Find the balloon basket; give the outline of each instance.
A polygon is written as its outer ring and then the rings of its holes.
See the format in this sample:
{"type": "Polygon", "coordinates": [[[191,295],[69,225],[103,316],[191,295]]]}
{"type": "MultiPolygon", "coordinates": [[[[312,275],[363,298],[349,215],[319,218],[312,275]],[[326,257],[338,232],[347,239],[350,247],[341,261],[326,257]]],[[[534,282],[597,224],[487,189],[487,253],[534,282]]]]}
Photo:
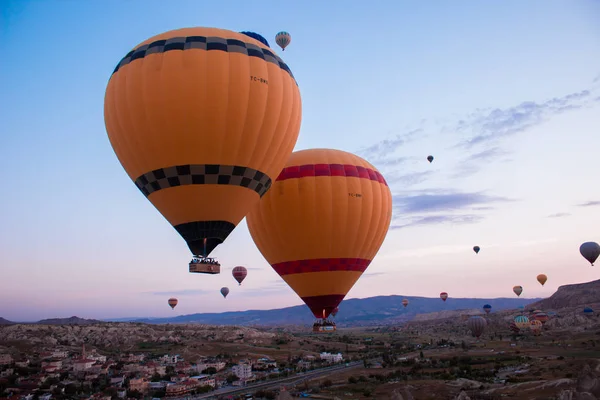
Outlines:
{"type": "Polygon", "coordinates": [[[194,258],[189,264],[189,273],[215,274],[220,274],[221,265],[217,261],[213,259],[201,258],[194,258]]]}

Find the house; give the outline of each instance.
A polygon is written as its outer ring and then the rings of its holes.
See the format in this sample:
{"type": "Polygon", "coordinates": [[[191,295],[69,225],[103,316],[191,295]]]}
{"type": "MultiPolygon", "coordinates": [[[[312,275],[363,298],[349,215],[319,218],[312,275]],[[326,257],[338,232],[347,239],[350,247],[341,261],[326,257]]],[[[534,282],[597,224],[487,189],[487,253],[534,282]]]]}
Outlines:
{"type": "Polygon", "coordinates": [[[79,359],[74,361],[73,366],[73,371],[76,372],[81,372],[86,371],[92,368],[92,367],[96,362],[95,360],[87,359],[79,359]]]}
{"type": "Polygon", "coordinates": [[[297,368],[300,369],[310,369],[312,365],[313,364],[309,361],[301,360],[297,363],[297,368]]]}
{"type": "Polygon", "coordinates": [[[261,358],[256,361],[255,365],[257,369],[265,369],[276,368],[277,366],[277,362],[273,360],[266,358],[261,358]]]}
{"type": "Polygon", "coordinates": [[[62,350],[54,350],[51,354],[51,358],[63,359],[68,357],[69,354],[68,351],[62,350]]]}
{"type": "Polygon", "coordinates": [[[9,376],[13,375],[14,371],[14,369],[12,368],[8,368],[0,372],[0,378],[8,377],[9,376]]]}
{"type": "Polygon", "coordinates": [[[143,378],[138,378],[140,379],[131,379],[129,382],[129,390],[133,391],[137,391],[141,393],[145,393],[148,389],[149,385],[147,380],[143,378]]]}
{"type": "Polygon", "coordinates": [[[118,388],[122,387],[125,379],[123,376],[118,376],[120,377],[114,377],[110,379],[110,385],[118,388]]]}
{"type": "Polygon", "coordinates": [[[226,363],[222,361],[209,359],[201,359],[197,361],[196,367],[196,371],[200,373],[204,371],[209,368],[213,368],[217,371],[220,371],[226,368],[226,363]]]}
{"type": "Polygon", "coordinates": [[[22,368],[25,368],[29,366],[30,362],[31,361],[27,358],[25,358],[17,361],[15,361],[15,366],[22,368]]]}
{"type": "Polygon", "coordinates": [[[193,376],[188,379],[197,381],[199,382],[200,386],[207,386],[216,387],[216,382],[215,378],[209,375],[200,375],[196,376],[193,376]]]}
{"type": "Polygon", "coordinates": [[[327,352],[324,352],[320,353],[320,359],[329,363],[339,363],[343,361],[343,358],[341,353],[333,354],[327,352]]]}
{"type": "Polygon", "coordinates": [[[169,354],[162,356],[162,360],[165,364],[170,365],[176,365],[178,362],[183,361],[183,360],[180,355],[167,355],[169,354]]]}
{"type": "Polygon", "coordinates": [[[240,380],[244,381],[252,378],[252,369],[251,364],[240,361],[241,362],[237,365],[233,366],[232,370],[233,374],[237,376],[240,380]]]}

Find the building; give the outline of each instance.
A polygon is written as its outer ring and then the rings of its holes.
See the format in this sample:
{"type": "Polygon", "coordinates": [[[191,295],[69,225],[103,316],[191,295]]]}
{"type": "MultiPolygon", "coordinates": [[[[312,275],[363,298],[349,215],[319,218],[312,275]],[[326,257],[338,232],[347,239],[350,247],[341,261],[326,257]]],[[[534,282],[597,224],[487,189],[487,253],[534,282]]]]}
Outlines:
{"type": "Polygon", "coordinates": [[[62,359],[67,358],[69,354],[68,351],[62,350],[54,350],[52,353],[51,357],[53,358],[62,359]]]}
{"type": "Polygon", "coordinates": [[[255,364],[256,368],[261,369],[266,369],[274,368],[278,367],[276,361],[266,358],[261,358],[257,360],[255,364]]]}
{"type": "Polygon", "coordinates": [[[243,381],[248,380],[252,378],[252,368],[250,364],[241,362],[237,365],[233,366],[232,371],[234,375],[236,375],[239,379],[243,381]]]}
{"type": "Polygon", "coordinates": [[[207,386],[216,387],[216,381],[214,377],[207,375],[200,375],[196,376],[193,376],[188,379],[197,381],[199,382],[200,386],[207,386]]]}
{"type": "Polygon", "coordinates": [[[147,380],[143,378],[138,378],[140,379],[131,379],[129,382],[129,390],[133,391],[137,391],[141,393],[145,393],[148,389],[149,385],[147,380]]]}
{"type": "Polygon", "coordinates": [[[174,365],[183,360],[180,355],[167,355],[169,354],[162,356],[162,361],[166,364],[170,365],[174,365]]]}
{"type": "Polygon", "coordinates": [[[81,372],[86,371],[92,368],[96,361],[95,360],[85,359],[79,359],[74,361],[73,366],[73,371],[76,372],[81,372]]]}
{"type": "Polygon", "coordinates": [[[343,358],[341,353],[333,354],[326,352],[322,352],[324,353],[320,353],[320,359],[329,363],[339,363],[343,361],[343,358]]]}
{"type": "Polygon", "coordinates": [[[209,368],[213,368],[217,371],[220,371],[226,368],[226,363],[222,361],[201,359],[202,360],[198,360],[196,366],[196,370],[198,373],[202,373],[204,371],[209,368]]]}

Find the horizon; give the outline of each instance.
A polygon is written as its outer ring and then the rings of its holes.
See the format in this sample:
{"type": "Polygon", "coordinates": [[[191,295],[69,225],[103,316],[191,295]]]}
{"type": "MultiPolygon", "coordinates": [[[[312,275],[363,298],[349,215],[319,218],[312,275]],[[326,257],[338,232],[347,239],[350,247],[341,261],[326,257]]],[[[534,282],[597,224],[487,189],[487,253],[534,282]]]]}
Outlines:
{"type": "Polygon", "coordinates": [[[187,272],[191,255],[186,243],[129,179],[110,145],[103,118],[104,96],[109,77],[122,57],[139,43],[161,32],[188,26],[216,26],[235,31],[252,30],[264,36],[293,72],[302,94],[302,125],[294,151],[312,148],[334,148],[357,154],[373,164],[384,176],[392,192],[393,216],[388,234],[375,259],[348,294],[347,299],[402,294],[432,298],[444,290],[453,298],[510,298],[513,285],[523,285],[523,296],[546,298],[560,286],[596,280],[600,274],[578,253],[581,242],[600,241],[596,227],[600,222],[600,189],[596,183],[596,155],[600,142],[600,65],[596,56],[600,50],[600,3],[548,1],[453,4],[440,1],[412,4],[387,0],[366,6],[356,1],[353,6],[266,3],[261,7],[229,1],[207,4],[186,0],[166,10],[158,0],[122,2],[34,2],[6,0],[0,14],[0,51],[9,62],[0,64],[0,108],[6,110],[0,150],[0,168],[6,172],[0,217],[0,316],[36,321],[47,315],[85,315],[92,319],[121,318],[134,314],[163,319],[172,312],[166,302],[171,295],[179,299],[178,311],[188,314],[302,305],[302,301],[273,270],[255,246],[244,219],[213,255],[222,263],[221,275],[200,276],[187,272]],[[293,38],[284,52],[275,45],[274,35],[285,29],[293,38]],[[241,287],[231,276],[232,267],[246,265],[249,274],[241,287]],[[223,285],[232,289],[225,301],[218,291],[223,285]],[[538,273],[549,275],[544,287],[535,280],[538,273]]]}

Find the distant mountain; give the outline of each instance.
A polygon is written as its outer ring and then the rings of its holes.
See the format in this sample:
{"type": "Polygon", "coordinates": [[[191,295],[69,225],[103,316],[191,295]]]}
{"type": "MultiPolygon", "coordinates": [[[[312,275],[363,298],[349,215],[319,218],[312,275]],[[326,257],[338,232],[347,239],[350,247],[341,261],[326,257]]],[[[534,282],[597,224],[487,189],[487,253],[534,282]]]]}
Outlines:
{"type": "Polygon", "coordinates": [[[549,309],[555,309],[568,308],[596,304],[600,303],[600,280],[591,281],[591,282],[567,285],[560,286],[556,292],[550,297],[539,301],[530,305],[529,308],[536,308],[544,310],[549,309]]]}
{"type": "Polygon", "coordinates": [[[0,325],[8,325],[15,324],[15,323],[5,319],[1,317],[0,318],[0,325]]]}
{"type": "MultiPolygon", "coordinates": [[[[395,296],[380,296],[361,299],[349,299],[342,302],[335,320],[338,326],[367,326],[393,324],[412,320],[418,314],[437,312],[448,310],[467,310],[480,309],[485,304],[491,304],[494,311],[513,309],[540,300],[539,298],[534,299],[516,298],[477,299],[467,298],[450,298],[445,302],[438,298],[395,296]],[[405,297],[410,303],[406,309],[402,305],[402,301],[405,297]]],[[[201,313],[165,318],[155,318],[129,319],[126,321],[153,324],[176,323],[198,323],[214,325],[271,326],[300,325],[312,324],[315,320],[308,308],[304,305],[270,310],[252,310],[235,312],[213,313],[201,313]]]]}
{"type": "Polygon", "coordinates": [[[62,318],[46,319],[38,321],[36,324],[51,325],[87,325],[99,323],[104,322],[102,321],[91,319],[86,319],[80,318],[76,316],[73,316],[69,318],[62,318]]]}

